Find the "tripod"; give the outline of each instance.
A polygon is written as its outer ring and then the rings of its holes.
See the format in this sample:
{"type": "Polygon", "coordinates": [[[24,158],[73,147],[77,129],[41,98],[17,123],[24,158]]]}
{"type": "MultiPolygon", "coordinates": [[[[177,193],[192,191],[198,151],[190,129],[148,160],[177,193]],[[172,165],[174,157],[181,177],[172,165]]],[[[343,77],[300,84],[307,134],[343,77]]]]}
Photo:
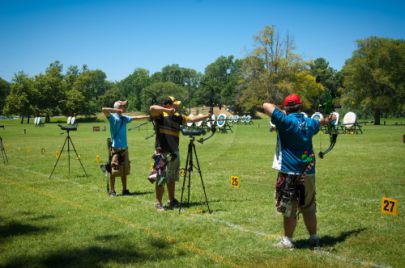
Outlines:
{"type": "Polygon", "coordinates": [[[190,202],[190,196],[191,178],[191,174],[193,170],[193,168],[196,168],[198,172],[200,177],[201,183],[205,197],[205,202],[206,202],[209,213],[213,212],[210,210],[207,196],[204,183],[200,166],[194,141],[195,140],[194,136],[190,136],[190,140],[188,146],[187,158],[183,177],[183,182],[181,195],[181,199],[179,208],[179,212],[180,214],[182,208],[184,191],[185,187],[186,179],[188,179],[188,190],[187,205],[189,208],[190,202]],[[197,165],[195,167],[193,160],[193,152],[195,157],[197,165]]]}
{"type": "Polygon", "coordinates": [[[77,158],[79,161],[84,172],[86,177],[87,177],[87,174],[82,163],[78,154],[75,148],[72,140],[69,131],[74,129],[65,128],[61,128],[67,131],[67,135],[64,143],[62,147],[61,151],[59,155],[52,171],[49,177],[49,179],[51,178],[54,172],[60,158],[63,152],[64,148],[67,142],[68,146],[66,147],[68,147],[67,152],[68,150],[68,163],[69,177],[70,175],[70,144],[71,144],[75,153],[77,158]]]}
{"type": "Polygon", "coordinates": [[[3,160],[4,165],[5,164],[8,163],[8,159],[5,151],[3,141],[1,135],[0,137],[0,149],[3,160]]]}

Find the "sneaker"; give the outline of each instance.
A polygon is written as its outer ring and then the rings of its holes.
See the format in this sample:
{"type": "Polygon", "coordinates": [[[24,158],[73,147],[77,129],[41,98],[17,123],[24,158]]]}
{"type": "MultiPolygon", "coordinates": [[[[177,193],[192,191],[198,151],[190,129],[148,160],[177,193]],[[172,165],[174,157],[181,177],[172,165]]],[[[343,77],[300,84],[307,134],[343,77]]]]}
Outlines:
{"type": "Polygon", "coordinates": [[[130,195],[130,191],[127,189],[126,189],[122,191],[122,195],[130,195]]]}
{"type": "Polygon", "coordinates": [[[173,200],[168,202],[168,206],[171,207],[178,207],[180,203],[179,202],[178,200],[174,198],[173,200]]]}
{"type": "Polygon", "coordinates": [[[294,244],[292,240],[289,238],[284,236],[277,244],[274,245],[279,248],[292,249],[294,248],[294,244]]]}
{"type": "Polygon", "coordinates": [[[163,205],[159,203],[156,203],[155,206],[156,210],[160,212],[163,211],[165,211],[165,209],[163,205]]]}
{"type": "Polygon", "coordinates": [[[110,197],[116,197],[116,192],[114,191],[110,191],[109,194],[110,197]]]}

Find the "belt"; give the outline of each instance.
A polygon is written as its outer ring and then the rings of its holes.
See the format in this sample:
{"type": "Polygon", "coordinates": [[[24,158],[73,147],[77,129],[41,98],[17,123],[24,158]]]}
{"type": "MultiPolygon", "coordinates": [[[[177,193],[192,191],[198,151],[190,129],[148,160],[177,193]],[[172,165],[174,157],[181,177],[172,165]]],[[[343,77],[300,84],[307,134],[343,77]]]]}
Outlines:
{"type": "Polygon", "coordinates": [[[123,151],[127,150],[127,147],[113,147],[112,149],[115,151],[123,151]]]}

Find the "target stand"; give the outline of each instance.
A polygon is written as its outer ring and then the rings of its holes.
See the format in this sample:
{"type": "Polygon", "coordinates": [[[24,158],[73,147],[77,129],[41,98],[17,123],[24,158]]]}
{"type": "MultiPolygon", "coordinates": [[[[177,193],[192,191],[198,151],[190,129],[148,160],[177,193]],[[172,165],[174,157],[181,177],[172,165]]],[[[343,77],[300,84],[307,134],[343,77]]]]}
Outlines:
{"type": "Polygon", "coordinates": [[[4,164],[8,163],[8,159],[6,154],[2,138],[0,135],[0,149],[3,161],[4,164]]]}
{"type": "Polygon", "coordinates": [[[190,140],[188,146],[187,158],[186,163],[184,170],[183,181],[179,208],[179,212],[180,214],[183,206],[183,199],[186,181],[187,180],[188,181],[187,188],[188,189],[187,196],[187,207],[191,206],[190,205],[191,178],[191,175],[194,169],[195,168],[198,172],[200,179],[205,198],[205,202],[207,206],[208,210],[209,213],[213,212],[210,209],[207,196],[205,187],[199,162],[196,149],[194,142],[195,141],[195,137],[194,136],[190,136],[190,140]],[[193,157],[195,157],[196,163],[196,165],[194,165],[193,157]]]}
{"type": "Polygon", "coordinates": [[[76,125],[70,126],[66,126],[58,125],[62,130],[66,130],[67,134],[67,135],[61,150],[58,156],[57,160],[49,177],[49,179],[51,178],[55,170],[59,160],[61,156],[62,155],[66,144],[69,146],[67,146],[68,156],[68,165],[69,177],[70,175],[70,165],[71,167],[70,160],[70,145],[71,145],[76,155],[77,159],[78,159],[86,177],[88,177],[88,176],[80,159],[80,157],[77,152],[74,145],[71,137],[70,136],[70,131],[75,131],[77,130],[77,126],[76,125]]]}

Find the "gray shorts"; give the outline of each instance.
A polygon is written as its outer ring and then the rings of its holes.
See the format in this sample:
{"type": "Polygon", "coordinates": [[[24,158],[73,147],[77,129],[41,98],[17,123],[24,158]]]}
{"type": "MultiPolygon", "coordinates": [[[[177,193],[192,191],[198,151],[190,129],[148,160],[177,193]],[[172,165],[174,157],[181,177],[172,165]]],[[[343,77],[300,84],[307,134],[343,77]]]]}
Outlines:
{"type": "Polygon", "coordinates": [[[170,180],[179,181],[180,158],[180,156],[179,151],[178,151],[175,153],[176,157],[173,157],[173,155],[169,153],[164,153],[164,155],[168,162],[167,163],[165,170],[165,177],[167,182],[172,181],[170,180]]]}

